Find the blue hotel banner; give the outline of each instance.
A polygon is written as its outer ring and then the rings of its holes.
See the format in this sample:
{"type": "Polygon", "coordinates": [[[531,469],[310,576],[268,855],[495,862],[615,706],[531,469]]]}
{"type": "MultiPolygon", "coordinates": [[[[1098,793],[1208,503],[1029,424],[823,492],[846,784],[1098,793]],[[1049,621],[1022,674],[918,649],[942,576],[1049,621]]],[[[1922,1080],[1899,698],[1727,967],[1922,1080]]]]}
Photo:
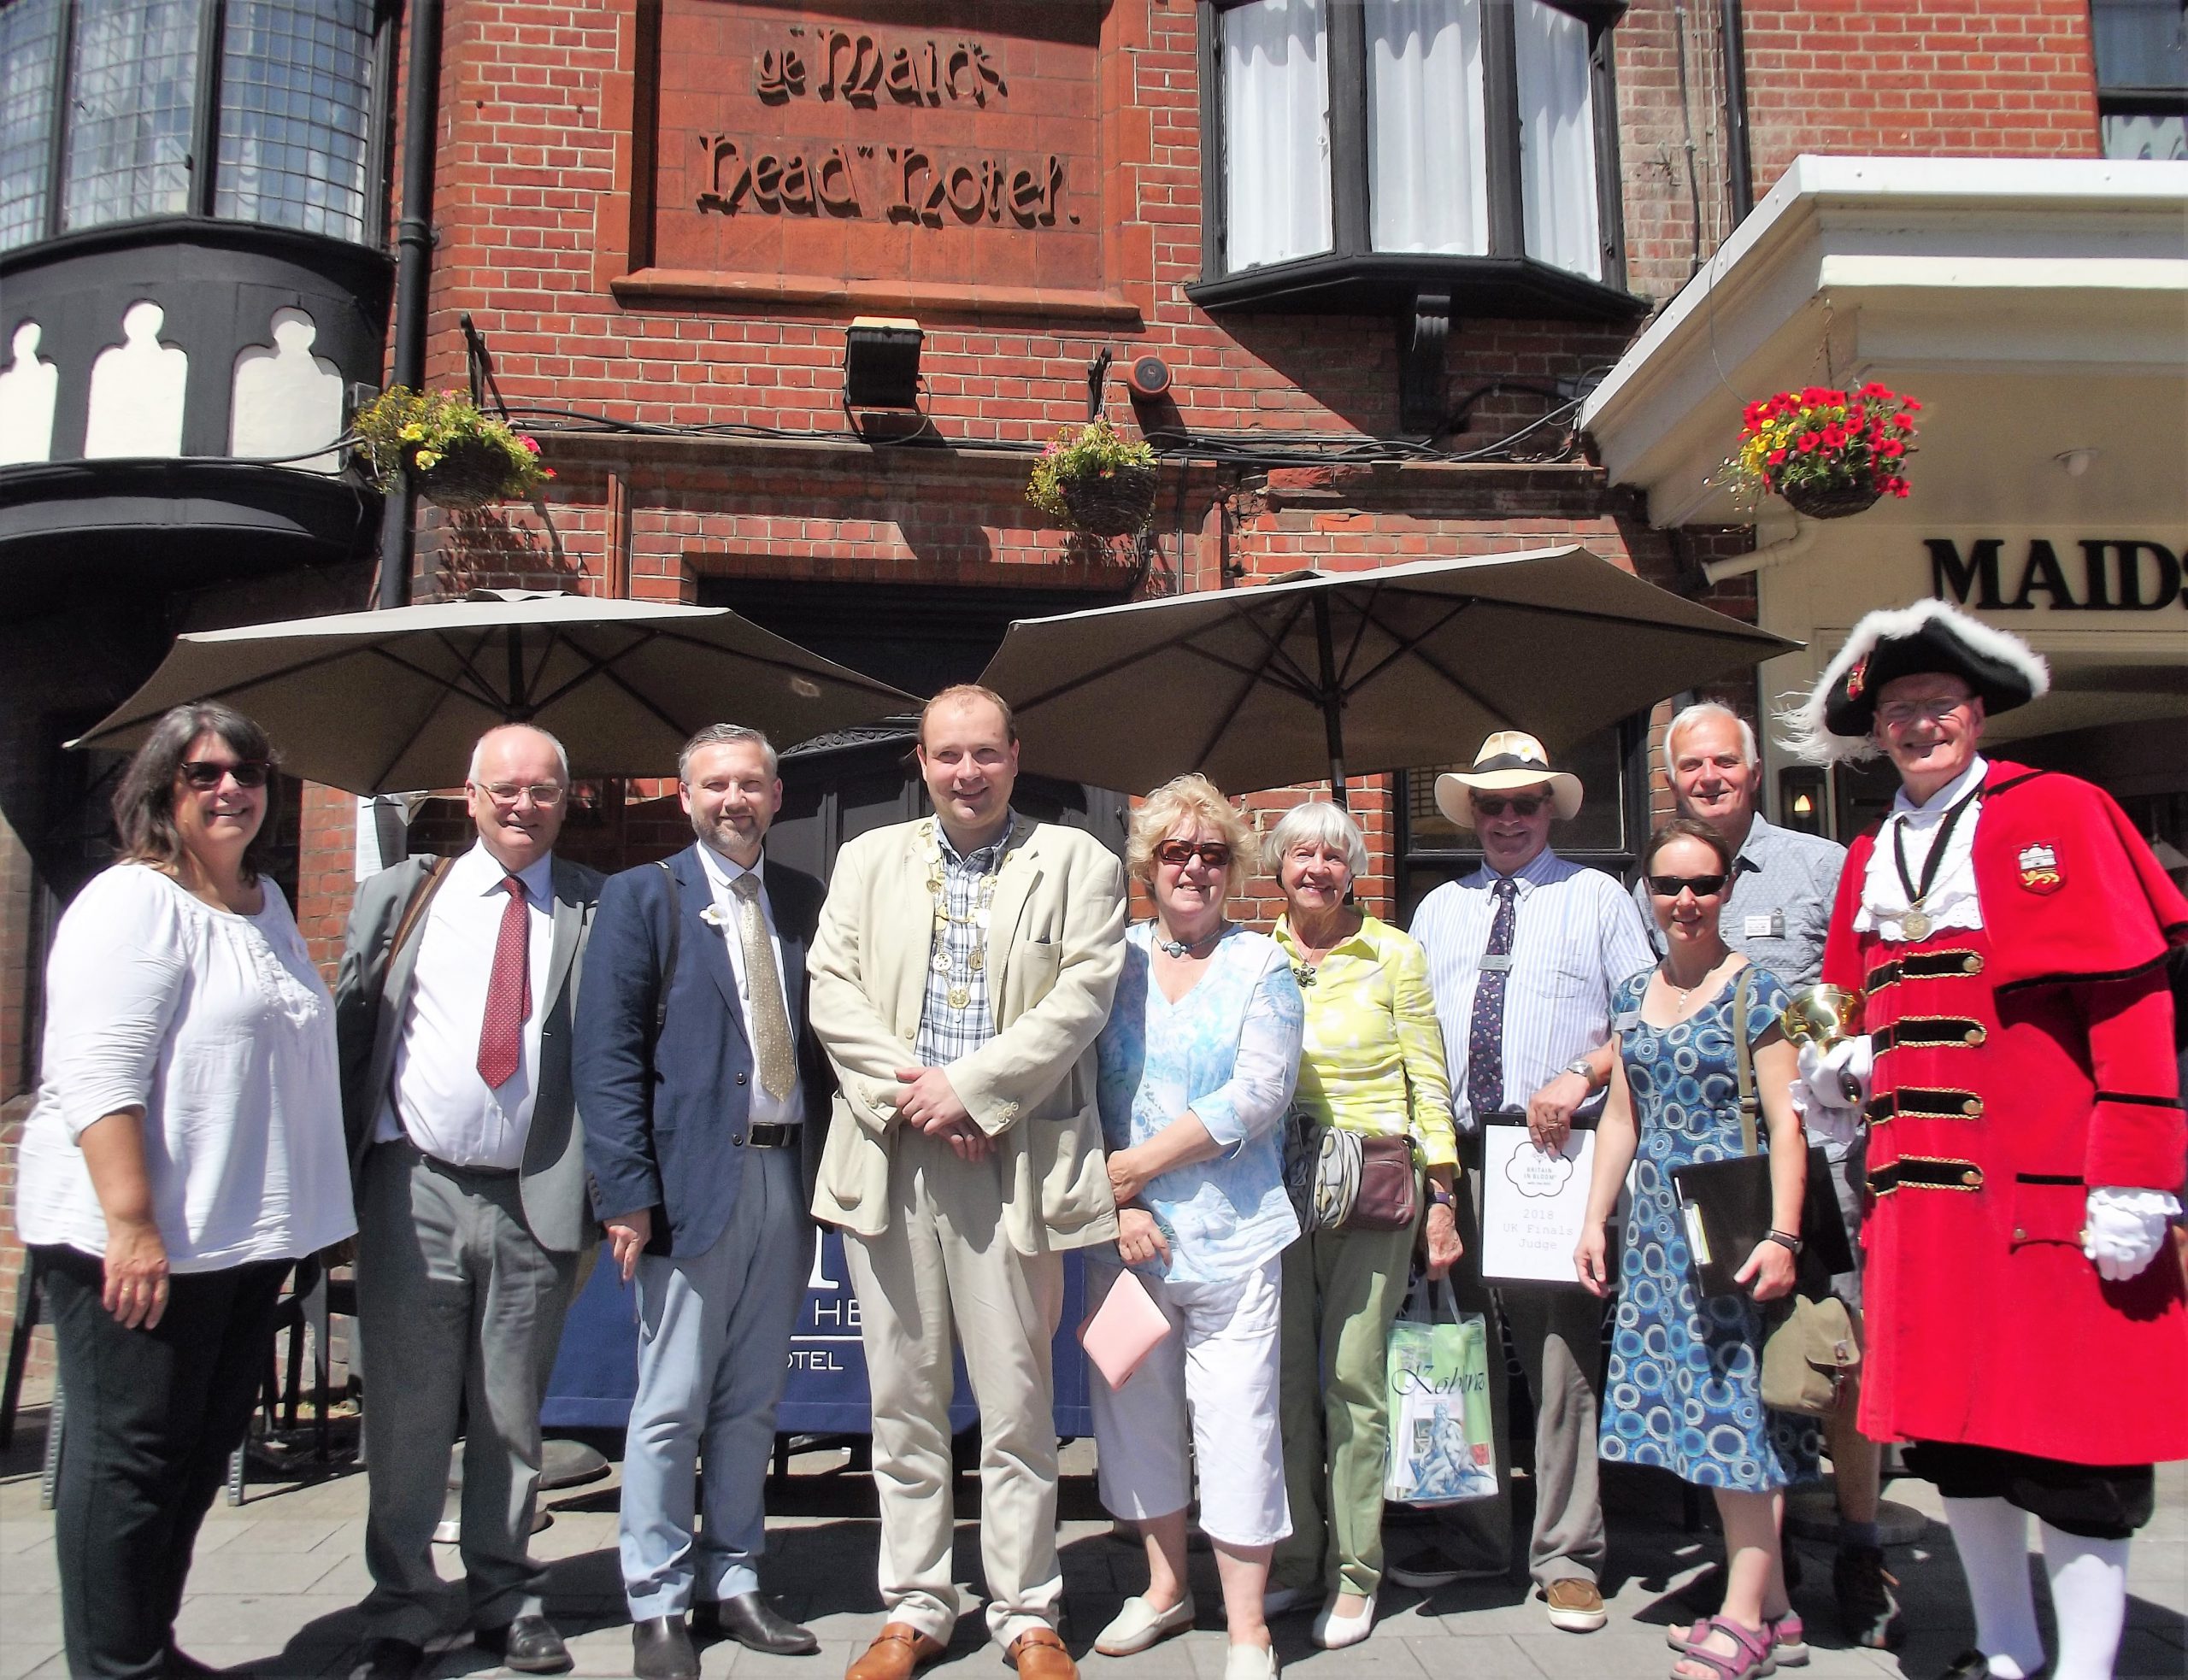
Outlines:
{"type": "MultiPolygon", "coordinates": [[[[790,1371],[776,1428],[789,1434],[863,1434],[869,1429],[870,1403],[856,1300],[850,1283],[838,1233],[823,1229],[789,1360],[790,1371]]],[[[636,1291],[621,1280],[604,1252],[572,1307],[541,1418],[546,1429],[621,1429],[626,1425],[636,1380],[636,1291]]],[[[1091,1436],[1092,1424],[1087,1390],[1088,1368],[1075,1335],[1084,1313],[1083,1260],[1074,1253],[1066,1256],[1064,1312],[1053,1344],[1056,1430],[1062,1436],[1091,1436]]],[[[970,1428],[977,1416],[960,1358],[951,1415],[954,1430],[970,1428]]]]}

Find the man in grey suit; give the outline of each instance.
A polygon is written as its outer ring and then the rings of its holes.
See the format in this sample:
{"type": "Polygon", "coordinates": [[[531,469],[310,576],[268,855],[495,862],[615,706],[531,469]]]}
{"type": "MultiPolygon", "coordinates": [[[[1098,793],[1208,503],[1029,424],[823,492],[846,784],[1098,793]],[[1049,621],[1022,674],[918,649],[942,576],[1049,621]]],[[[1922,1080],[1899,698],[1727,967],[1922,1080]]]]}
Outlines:
{"type": "Polygon", "coordinates": [[[359,1206],[357,1281],[370,1493],[365,1558],[376,1585],[362,1607],[371,1630],[350,1680],[411,1680],[439,1625],[443,1589],[430,1555],[462,1401],[468,1399],[461,1522],[470,1619],[479,1646],[521,1672],[562,1672],[572,1659],[543,1610],[545,1568],[527,1553],[541,1463],[540,1408],[568,1307],[597,1237],[587,1200],[582,1128],[575,1109],[569,1055],[579,963],[602,882],[597,872],[553,857],[569,790],[567,757],[554,737],[524,725],[492,729],[476,743],[465,791],[478,842],[456,860],[412,859],[373,875],[358,890],[336,989],[344,1107],[359,1206]]]}

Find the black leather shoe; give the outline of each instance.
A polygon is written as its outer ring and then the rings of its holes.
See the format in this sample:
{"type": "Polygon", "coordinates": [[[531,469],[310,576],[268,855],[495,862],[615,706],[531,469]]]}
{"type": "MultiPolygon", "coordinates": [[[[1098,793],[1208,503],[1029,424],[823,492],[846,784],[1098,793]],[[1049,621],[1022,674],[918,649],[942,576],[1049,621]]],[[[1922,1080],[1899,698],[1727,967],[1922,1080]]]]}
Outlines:
{"type": "Polygon", "coordinates": [[[638,1680],[699,1680],[700,1662],[681,1614],[645,1618],[632,1624],[632,1671],[638,1680]]]}
{"type": "Polygon", "coordinates": [[[217,1676],[236,1677],[238,1680],[250,1680],[255,1671],[248,1668],[219,1669],[197,1659],[170,1642],[166,1652],[167,1673],[170,1680],[209,1680],[217,1676]]]}
{"type": "Polygon", "coordinates": [[[1962,1652],[1941,1675],[1938,1680],[1989,1680],[1992,1671],[1984,1654],[1979,1650],[1970,1649],[1962,1652]]]}
{"type": "Polygon", "coordinates": [[[530,1614],[518,1617],[504,1626],[477,1629],[473,1638],[479,1648],[500,1659],[509,1669],[524,1673],[551,1674],[568,1671],[574,1665],[562,1638],[544,1615],[530,1614]]]}
{"type": "Polygon", "coordinates": [[[394,1638],[376,1637],[367,1640],[345,1672],[347,1680],[414,1680],[425,1666],[426,1654],[421,1645],[394,1638]]]}
{"type": "Polygon", "coordinates": [[[721,1635],[750,1649],[772,1654],[800,1655],[817,1654],[820,1642],[808,1628],[797,1624],[775,1611],[756,1590],[724,1600],[710,1606],[712,1626],[721,1635]]]}

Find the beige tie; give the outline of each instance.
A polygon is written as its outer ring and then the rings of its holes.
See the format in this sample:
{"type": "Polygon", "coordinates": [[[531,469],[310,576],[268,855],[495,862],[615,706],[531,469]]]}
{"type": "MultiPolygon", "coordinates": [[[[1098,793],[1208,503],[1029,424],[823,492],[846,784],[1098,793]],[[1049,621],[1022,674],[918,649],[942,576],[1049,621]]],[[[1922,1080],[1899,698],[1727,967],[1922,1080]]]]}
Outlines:
{"type": "Polygon", "coordinates": [[[747,1026],[754,1043],[762,1089],[779,1099],[789,1094],[796,1076],[792,1038],[771,939],[757,902],[762,882],[757,872],[748,871],[733,878],[730,886],[738,901],[738,923],[748,988],[747,1026]]]}

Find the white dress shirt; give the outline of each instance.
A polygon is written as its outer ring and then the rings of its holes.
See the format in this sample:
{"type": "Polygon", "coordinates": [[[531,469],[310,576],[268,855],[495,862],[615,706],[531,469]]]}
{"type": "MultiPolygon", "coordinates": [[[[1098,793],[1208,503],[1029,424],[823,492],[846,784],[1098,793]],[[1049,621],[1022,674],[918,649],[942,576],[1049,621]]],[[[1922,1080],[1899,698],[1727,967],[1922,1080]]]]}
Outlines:
{"type": "Polygon", "coordinates": [[[309,1254],[355,1231],[340,1110],[332,1002],[278,886],[262,877],[264,907],[253,916],[218,910],[149,865],[123,862],[95,877],[62,915],[49,960],[42,1082],[21,1143],[15,1214],[22,1241],[103,1254],[109,1230],[78,1142],[82,1131],[109,1113],[142,1107],[143,1150],[156,1223],[174,1273],[198,1272],[309,1254]]]}
{"type": "MultiPolygon", "coordinates": [[[[756,901],[774,956],[777,980],[791,1025],[794,1065],[797,1029],[785,983],[781,940],[762,870],[750,870],[703,843],[697,847],[713,892],[713,899],[736,984],[748,1044],[756,1044],[750,1025],[750,988],[738,919],[740,906],[731,884],[738,877],[751,872],[762,882],[756,901]]],[[[779,1098],[764,1090],[756,1073],[750,1084],[749,1124],[797,1125],[803,1120],[801,1083],[794,1077],[791,1089],[779,1098]]]]}
{"type": "MultiPolygon", "coordinates": [[[[1942,821],[1956,805],[1980,785],[1989,766],[1979,754],[1958,777],[1920,804],[1911,799],[1903,785],[1895,797],[1892,811],[1879,831],[1867,866],[1861,902],[1853,923],[1856,931],[1876,931],[1889,943],[1914,943],[1900,919],[1912,908],[1895,856],[1895,834],[1899,838],[1909,871],[1919,884],[1942,821]]],[[[1955,825],[1923,908],[1932,931],[1945,929],[1979,930],[1984,925],[1973,861],[1973,843],[1983,803],[1979,795],[1955,825]]]]}
{"type": "Polygon", "coordinates": [[[488,1088],[477,1066],[486,1002],[507,897],[503,884],[509,872],[480,843],[456,861],[428,908],[417,952],[409,1000],[396,1049],[390,1090],[375,1130],[376,1143],[404,1137],[429,1156],[462,1166],[513,1172],[521,1166],[538,1088],[541,1027],[546,1010],[554,901],[551,854],[517,872],[526,890],[531,1013],[521,1026],[518,1069],[500,1088],[488,1088]]]}

